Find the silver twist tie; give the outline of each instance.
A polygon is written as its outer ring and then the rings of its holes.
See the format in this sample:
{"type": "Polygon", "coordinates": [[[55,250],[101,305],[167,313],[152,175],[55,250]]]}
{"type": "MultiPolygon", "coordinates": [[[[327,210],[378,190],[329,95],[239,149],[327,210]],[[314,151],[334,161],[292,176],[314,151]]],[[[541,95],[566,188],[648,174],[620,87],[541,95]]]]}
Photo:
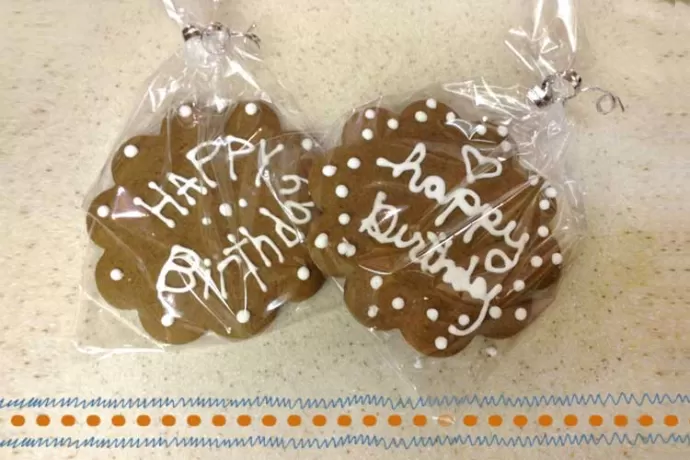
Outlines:
{"type": "Polygon", "coordinates": [[[259,49],[261,45],[261,40],[259,36],[252,31],[257,27],[253,24],[244,32],[237,32],[232,30],[220,23],[214,22],[205,27],[201,27],[197,25],[191,24],[184,27],[182,32],[183,38],[186,41],[196,38],[200,38],[206,49],[213,54],[220,54],[224,52],[230,39],[235,38],[241,38],[252,41],[259,49]]]}
{"type": "Polygon", "coordinates": [[[601,93],[596,102],[596,107],[598,112],[605,115],[610,113],[619,108],[625,113],[625,107],[620,98],[611,92],[597,86],[583,87],[583,78],[573,69],[569,70],[547,76],[544,80],[541,85],[533,87],[528,93],[528,98],[538,107],[545,107],[555,103],[560,103],[565,104],[570,100],[585,92],[596,92],[601,93]]]}

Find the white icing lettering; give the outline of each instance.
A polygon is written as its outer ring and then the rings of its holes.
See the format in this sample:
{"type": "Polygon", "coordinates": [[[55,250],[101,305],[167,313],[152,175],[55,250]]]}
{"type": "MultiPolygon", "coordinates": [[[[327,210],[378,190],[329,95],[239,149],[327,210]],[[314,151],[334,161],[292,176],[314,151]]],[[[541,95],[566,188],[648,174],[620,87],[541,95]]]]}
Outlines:
{"type": "MultiPolygon", "coordinates": [[[[226,236],[232,245],[230,247],[223,249],[223,255],[227,257],[217,265],[217,269],[222,275],[230,264],[235,263],[241,268],[246,268],[247,272],[244,276],[246,284],[246,278],[252,276],[262,291],[267,292],[267,286],[259,276],[257,266],[253,264],[242,248],[250,242],[246,239],[238,240],[232,234],[226,236]]],[[[226,294],[224,282],[222,288],[222,292],[225,296],[226,294]]]]}
{"type": "Polygon", "coordinates": [[[482,206],[480,197],[477,193],[469,189],[458,187],[446,195],[447,188],[444,180],[437,176],[430,176],[420,182],[422,171],[422,164],[426,156],[426,146],[422,143],[418,143],[406,160],[401,163],[394,163],[385,158],[379,157],[376,162],[378,166],[392,169],[392,175],[396,178],[407,172],[412,172],[408,187],[411,192],[416,193],[423,192],[426,197],[434,200],[443,205],[448,204],[448,206],[435,220],[435,226],[441,226],[455,209],[459,209],[469,217],[476,215],[491,207],[487,205],[482,206]]]}
{"type": "Polygon", "coordinates": [[[263,250],[264,246],[268,246],[275,254],[277,256],[280,263],[284,263],[285,259],[282,253],[278,247],[268,236],[262,235],[254,236],[244,227],[240,227],[238,230],[240,234],[250,241],[250,242],[259,254],[265,266],[270,267],[273,265],[268,255],[263,250]]]}
{"type": "Polygon", "coordinates": [[[170,228],[175,228],[175,222],[171,219],[164,216],[162,212],[167,205],[172,205],[178,212],[186,217],[189,213],[188,209],[178,203],[172,196],[167,193],[157,184],[153,182],[149,182],[148,187],[157,192],[163,197],[156,205],[152,206],[143,201],[140,197],[135,197],[133,201],[133,205],[142,207],[165,223],[170,228]]]}
{"type": "MultiPolygon", "coordinates": [[[[229,164],[229,178],[233,181],[238,180],[234,165],[234,161],[236,157],[249,155],[255,151],[256,146],[247,140],[230,135],[224,137],[220,137],[213,140],[204,142],[191,149],[186,155],[186,157],[200,174],[202,179],[210,188],[217,188],[217,183],[209,178],[204,169],[205,165],[210,162],[220,153],[223,148],[227,148],[227,156],[229,164]],[[233,147],[238,144],[238,148],[233,147]]],[[[262,140],[261,144],[265,150],[265,140],[262,140]]]]}
{"type": "Polygon", "coordinates": [[[270,218],[274,221],[275,229],[276,234],[281,238],[288,248],[291,248],[296,246],[302,242],[304,238],[302,234],[286,223],[281,219],[273,214],[267,209],[262,207],[258,210],[260,214],[270,218]]]}
{"type": "Polygon", "coordinates": [[[259,167],[255,179],[255,186],[258,187],[260,186],[262,177],[267,178],[269,173],[265,170],[273,157],[284,150],[284,145],[280,143],[277,147],[267,154],[266,151],[267,147],[267,143],[265,139],[261,139],[259,144],[258,161],[259,167]]]}
{"type": "Polygon", "coordinates": [[[198,178],[189,179],[174,173],[169,173],[167,176],[168,181],[176,187],[178,196],[183,196],[191,207],[196,204],[196,199],[189,194],[189,191],[192,190],[205,196],[208,192],[206,188],[199,184],[198,178]]]}
{"type": "Polygon", "coordinates": [[[433,275],[443,272],[442,280],[458,292],[467,292],[474,298],[483,301],[483,307],[477,319],[463,331],[452,326],[448,329],[452,334],[464,336],[469,334],[476,330],[484,320],[491,301],[502,291],[502,285],[495,285],[489,290],[486,280],[482,277],[478,276],[472,280],[473,274],[479,263],[479,256],[471,256],[468,268],[457,266],[453,260],[449,259],[448,253],[453,241],[444,234],[437,235],[432,232],[427,232],[426,241],[421,232],[414,232],[410,238],[404,240],[404,234],[408,232],[408,225],[404,224],[397,228],[400,211],[393,206],[385,203],[386,196],[385,192],[378,192],[370,215],[363,219],[359,231],[367,234],[382,244],[392,244],[401,249],[411,248],[409,254],[411,260],[420,265],[422,270],[433,275]],[[387,228],[382,228],[382,224],[387,224],[387,228]]]}
{"type": "Polygon", "coordinates": [[[171,248],[170,253],[159,274],[156,284],[157,297],[165,312],[162,322],[170,327],[176,318],[181,318],[180,314],[175,307],[171,295],[192,293],[197,285],[197,276],[201,278],[204,283],[204,297],[208,298],[210,290],[219,298],[226,299],[225,293],[220,290],[212,279],[210,271],[202,266],[202,260],[196,252],[182,246],[176,245],[171,248]],[[182,283],[182,287],[169,284],[168,278],[171,273],[177,274],[182,283]]]}
{"type": "Polygon", "coordinates": [[[308,180],[297,175],[286,175],[281,177],[281,181],[287,183],[293,184],[287,188],[283,188],[279,189],[279,194],[285,196],[294,194],[300,191],[303,184],[308,185],[308,180]]]}

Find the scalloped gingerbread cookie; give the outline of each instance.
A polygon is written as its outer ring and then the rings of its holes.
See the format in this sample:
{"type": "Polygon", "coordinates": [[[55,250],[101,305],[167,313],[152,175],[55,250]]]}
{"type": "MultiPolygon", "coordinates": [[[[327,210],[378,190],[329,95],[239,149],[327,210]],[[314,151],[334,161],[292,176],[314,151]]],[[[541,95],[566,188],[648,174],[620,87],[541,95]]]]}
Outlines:
{"type": "Polygon", "coordinates": [[[180,344],[196,340],[208,330],[229,338],[247,338],[261,331],[273,320],[282,303],[307,299],[321,287],[324,278],[309,256],[304,234],[314,215],[315,209],[308,192],[307,169],[303,160],[317,147],[311,138],[301,133],[283,131],[278,116],[268,104],[249,101],[221,111],[184,104],[162,122],[159,134],[128,139],[116,152],[111,167],[114,185],[97,196],[89,206],[87,224],[91,239],[104,250],[95,269],[96,285],[104,300],[116,308],[137,310],[143,328],[154,338],[165,343],[180,344]]]}
{"type": "Polygon", "coordinates": [[[546,183],[545,179],[521,164],[507,125],[464,120],[448,106],[434,99],[415,102],[397,114],[383,108],[370,107],[358,111],[345,125],[340,144],[313,166],[309,177],[312,198],[322,214],[311,223],[308,242],[314,261],[325,274],[345,277],[345,300],[350,311],[362,325],[381,330],[399,329],[407,342],[420,352],[432,356],[449,356],[460,352],[477,335],[499,338],[511,336],[524,329],[550,300],[565,260],[550,227],[556,211],[557,188],[546,183]]]}

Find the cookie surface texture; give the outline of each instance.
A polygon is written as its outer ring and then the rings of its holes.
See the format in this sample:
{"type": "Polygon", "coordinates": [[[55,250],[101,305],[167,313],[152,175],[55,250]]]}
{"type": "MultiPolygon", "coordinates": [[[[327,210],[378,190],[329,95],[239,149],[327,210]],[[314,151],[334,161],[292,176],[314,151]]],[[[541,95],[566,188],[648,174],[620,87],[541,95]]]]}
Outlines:
{"type": "Polygon", "coordinates": [[[304,236],[315,211],[307,186],[307,169],[302,158],[314,148],[314,141],[301,133],[283,132],[278,116],[268,104],[261,102],[244,102],[220,112],[184,103],[163,120],[159,134],[139,136],[129,139],[118,148],[111,165],[113,186],[96,196],[88,208],[87,227],[92,241],[104,251],[94,269],[97,289],[108,304],[119,309],[137,311],[141,325],[155,340],[172,344],[189,343],[209,331],[230,338],[246,338],[258,333],[271,323],[283,303],[307,299],[318,290],[325,279],[310,259],[304,236]]]}
{"type": "Polygon", "coordinates": [[[362,325],[380,330],[399,330],[410,345],[423,354],[442,357],[459,353],[477,335],[495,338],[510,337],[525,328],[553,296],[565,260],[550,227],[557,213],[558,190],[534,172],[522,165],[508,125],[465,120],[448,106],[433,98],[413,103],[398,114],[377,106],[358,110],[344,126],[340,144],[314,163],[309,176],[312,198],[322,214],[311,223],[308,240],[313,259],[326,275],[345,277],[345,298],[348,309],[362,325]]]}

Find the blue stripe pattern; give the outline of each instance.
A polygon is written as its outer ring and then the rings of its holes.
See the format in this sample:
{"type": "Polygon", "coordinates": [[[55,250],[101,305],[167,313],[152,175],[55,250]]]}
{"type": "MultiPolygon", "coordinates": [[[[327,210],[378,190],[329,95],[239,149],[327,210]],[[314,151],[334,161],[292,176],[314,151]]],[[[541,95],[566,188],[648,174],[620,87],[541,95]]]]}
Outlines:
{"type": "Polygon", "coordinates": [[[125,449],[142,448],[195,448],[218,449],[262,447],[267,448],[300,450],[305,449],[328,449],[359,446],[380,448],[385,450],[454,446],[487,446],[517,448],[616,445],[632,446],[643,445],[690,445],[690,434],[615,434],[575,434],[520,436],[504,437],[495,435],[489,436],[473,436],[467,435],[401,438],[387,438],[371,435],[347,435],[325,438],[288,438],[273,436],[253,436],[241,438],[175,437],[168,438],[160,437],[139,438],[131,437],[110,438],[98,437],[75,438],[69,437],[29,437],[0,440],[0,448],[77,448],[125,449]]]}
{"type": "Polygon", "coordinates": [[[333,398],[291,398],[275,396],[260,396],[248,398],[174,397],[146,398],[108,398],[100,397],[92,398],[70,397],[55,398],[47,397],[15,398],[0,398],[0,409],[36,409],[40,408],[107,409],[205,408],[212,409],[257,408],[314,409],[342,409],[354,407],[370,407],[389,408],[393,410],[427,408],[449,408],[462,406],[527,408],[538,407],[607,406],[632,405],[677,405],[690,403],[690,394],[650,393],[620,393],[554,395],[524,396],[491,395],[487,396],[474,395],[407,398],[395,398],[378,395],[361,395],[333,398]]]}

